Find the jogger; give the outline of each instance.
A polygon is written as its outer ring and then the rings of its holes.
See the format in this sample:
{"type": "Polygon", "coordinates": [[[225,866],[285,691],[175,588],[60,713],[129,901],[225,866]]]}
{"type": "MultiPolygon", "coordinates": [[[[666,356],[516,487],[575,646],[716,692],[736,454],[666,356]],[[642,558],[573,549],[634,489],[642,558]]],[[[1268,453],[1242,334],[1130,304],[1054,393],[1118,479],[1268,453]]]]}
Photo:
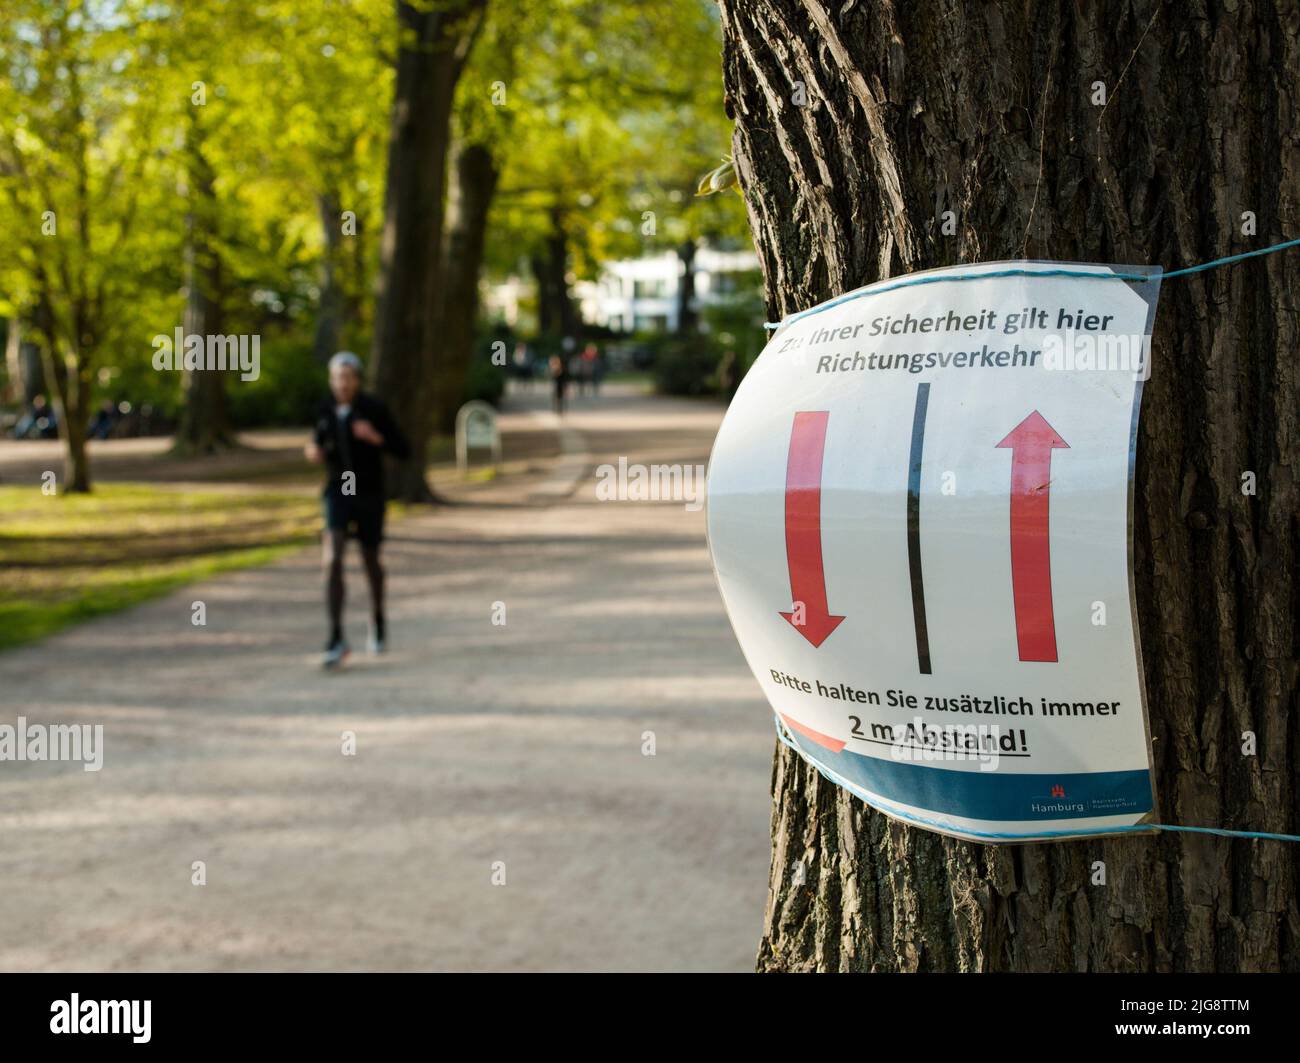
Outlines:
{"type": "Polygon", "coordinates": [[[339,664],[350,652],[343,630],[343,611],[346,594],[343,568],[346,540],[351,533],[360,543],[369,588],[372,619],[368,647],[373,654],[385,649],[384,572],[380,556],[383,534],[385,499],[383,459],[385,452],[399,458],[409,457],[409,445],[381,400],[361,391],[361,360],[350,352],[338,352],[329,363],[331,399],[321,404],[312,441],[305,450],[308,460],[326,464],[328,475],[322,494],[324,517],[323,560],[330,631],[322,662],[326,668],[339,664]]]}

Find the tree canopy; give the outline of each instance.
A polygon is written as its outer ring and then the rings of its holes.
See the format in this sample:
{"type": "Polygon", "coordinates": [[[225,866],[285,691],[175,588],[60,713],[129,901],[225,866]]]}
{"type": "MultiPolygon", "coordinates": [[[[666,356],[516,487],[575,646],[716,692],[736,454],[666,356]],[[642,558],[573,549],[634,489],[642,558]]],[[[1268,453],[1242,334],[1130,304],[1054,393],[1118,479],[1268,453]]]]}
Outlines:
{"type": "MultiPolygon", "coordinates": [[[[374,323],[383,224],[395,63],[402,46],[400,19],[391,0],[232,0],[218,5],[88,0],[12,0],[0,64],[0,314],[43,352],[46,381],[76,450],[77,425],[102,398],[152,404],[170,418],[199,401],[179,374],[158,374],[151,365],[151,339],[190,321],[213,331],[260,335],[263,361],[261,378],[214,397],[236,425],[269,420],[302,421],[323,357],[341,345],[367,350],[374,323]]],[[[729,137],[718,72],[720,32],[715,8],[702,0],[645,5],[577,0],[488,0],[454,97],[449,167],[469,144],[488,154],[497,177],[482,234],[481,264],[492,275],[546,262],[563,299],[574,277],[595,276],[602,260],[745,231],[743,206],[737,196],[694,197],[698,177],[722,161],[729,137]]],[[[69,483],[90,484],[84,458],[69,465],[69,483]]]]}

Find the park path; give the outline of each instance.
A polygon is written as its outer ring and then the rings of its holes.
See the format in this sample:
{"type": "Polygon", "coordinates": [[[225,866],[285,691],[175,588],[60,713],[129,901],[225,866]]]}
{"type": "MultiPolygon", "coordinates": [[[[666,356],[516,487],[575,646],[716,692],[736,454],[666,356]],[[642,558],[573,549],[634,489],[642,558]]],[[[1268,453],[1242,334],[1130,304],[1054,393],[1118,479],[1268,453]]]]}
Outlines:
{"type": "MultiPolygon", "coordinates": [[[[751,970],[766,896],[771,722],[726,621],[706,553],[703,514],[673,503],[598,502],[590,469],[566,498],[555,485],[579,462],[705,462],[722,411],[715,405],[646,398],[619,390],[578,402],[566,421],[564,457],[528,474],[456,492],[464,503],[394,523],[387,552],[393,649],[377,662],[356,651],[346,671],[327,676],[313,662],[324,637],[317,551],[203,583],[0,656],[1,722],[104,724],[105,765],[97,774],[73,764],[0,762],[0,970],[751,970]],[[206,602],[207,627],[190,625],[193,601],[206,602]],[[357,755],[341,755],[342,732],[356,732],[357,755]],[[205,862],[207,885],[191,885],[193,862],[205,862]],[[642,756],[643,732],[654,732],[657,755],[642,756]],[[506,625],[492,625],[493,603],[505,603],[506,625]],[[496,861],[504,865],[505,885],[492,884],[496,861]]],[[[507,430],[557,436],[537,394],[514,397],[507,430]]],[[[364,642],[365,588],[354,556],[349,563],[349,632],[356,649],[364,642]]]]}

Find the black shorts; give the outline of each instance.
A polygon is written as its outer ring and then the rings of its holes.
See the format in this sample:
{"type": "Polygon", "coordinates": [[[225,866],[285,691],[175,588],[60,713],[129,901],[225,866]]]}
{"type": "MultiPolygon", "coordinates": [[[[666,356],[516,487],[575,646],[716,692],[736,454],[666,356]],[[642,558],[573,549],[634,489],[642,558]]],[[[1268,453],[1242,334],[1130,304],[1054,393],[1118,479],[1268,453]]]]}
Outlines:
{"type": "Polygon", "coordinates": [[[365,547],[376,547],[382,542],[385,511],[385,501],[382,496],[378,497],[347,496],[328,492],[323,497],[323,508],[326,527],[333,531],[342,531],[353,536],[365,547]]]}

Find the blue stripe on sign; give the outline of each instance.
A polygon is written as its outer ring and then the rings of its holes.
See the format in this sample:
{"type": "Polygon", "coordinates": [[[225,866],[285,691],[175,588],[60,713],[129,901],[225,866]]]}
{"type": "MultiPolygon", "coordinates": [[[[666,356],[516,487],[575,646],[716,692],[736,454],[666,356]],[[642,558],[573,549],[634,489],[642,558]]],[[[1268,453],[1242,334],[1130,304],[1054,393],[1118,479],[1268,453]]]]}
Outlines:
{"type": "Polygon", "coordinates": [[[1011,774],[997,771],[957,770],[920,763],[870,757],[846,748],[838,753],[795,732],[791,736],[807,757],[866,790],[895,803],[971,819],[1006,821],[1055,820],[1138,814],[1152,810],[1153,800],[1148,770],[1047,774],[1011,774]]]}

